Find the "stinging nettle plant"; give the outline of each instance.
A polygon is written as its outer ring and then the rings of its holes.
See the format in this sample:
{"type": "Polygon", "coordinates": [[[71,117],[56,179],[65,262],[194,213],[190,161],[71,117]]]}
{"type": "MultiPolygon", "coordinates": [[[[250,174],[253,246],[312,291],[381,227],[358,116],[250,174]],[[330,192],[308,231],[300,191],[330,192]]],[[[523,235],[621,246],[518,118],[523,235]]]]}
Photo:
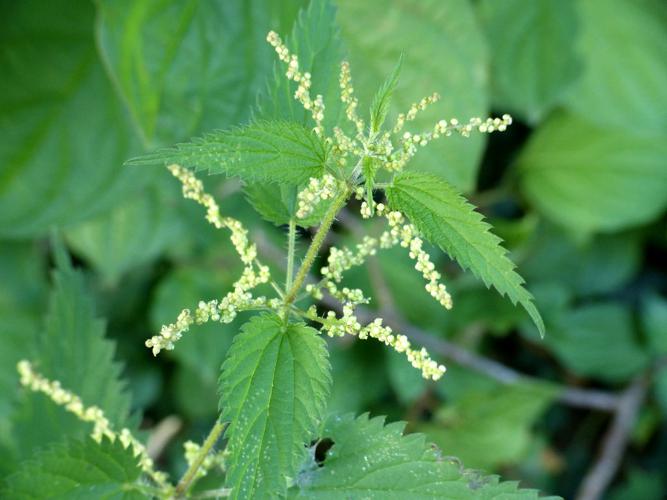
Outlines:
{"type": "MultiPolygon", "coordinates": [[[[545,328],[529,294],[500,243],[480,214],[452,187],[439,177],[405,169],[418,150],[433,141],[455,134],[503,132],[512,123],[511,117],[438,120],[429,131],[407,131],[417,114],[440,99],[436,94],[423,98],[387,125],[390,102],[399,78],[401,60],[374,96],[365,120],[354,93],[350,65],[341,61],[337,77],[339,100],[332,103],[313,91],[336,76],[319,74],[317,83],[309,70],[313,54],[293,53],[274,31],[266,38],[277,54],[281,65],[274,81],[260,99],[255,118],[250,124],[219,132],[128,161],[130,165],[164,165],[182,183],[183,196],[203,206],[207,222],[230,233],[231,242],[245,268],[231,290],[219,299],[204,298],[195,306],[175,314],[175,321],[144,342],[156,357],[164,350],[178,349],[178,342],[193,324],[234,321],[241,311],[257,311],[240,329],[222,367],[219,384],[220,416],[203,443],[185,443],[186,472],[175,485],[150,459],[145,446],[129,427],[117,428],[98,406],[89,405],[57,380],[46,379],[27,359],[18,364],[22,386],[43,394],[92,427],[91,441],[65,444],[60,452],[97,465],[108,494],[126,498],[275,498],[537,498],[537,493],[467,469],[426,443],[422,435],[403,435],[403,424],[385,424],[382,418],[327,415],[327,401],[331,380],[325,336],[373,339],[400,353],[425,379],[439,380],[446,368],[379,318],[362,325],[356,310],[371,301],[360,289],[343,286],[344,274],[381,250],[399,246],[406,250],[431,297],[448,310],[454,302],[425,247],[426,240],[528,312],[542,335],[545,328]],[[200,170],[237,177],[243,180],[248,198],[262,216],[288,228],[284,279],[271,273],[241,222],[225,214],[194,173],[200,170]],[[384,229],[378,234],[368,234],[354,246],[330,246],[322,265],[315,269],[326,239],[339,212],[350,202],[360,204],[361,218],[383,220],[384,229]],[[301,259],[297,254],[297,227],[318,227],[301,259]],[[197,482],[208,474],[224,477],[215,488],[202,491],[197,482]],[[262,296],[256,289],[268,283],[274,293],[262,296]]],[[[308,21],[331,7],[325,3],[313,1],[298,23],[291,41],[297,41],[308,21]]],[[[45,470],[59,465],[58,448],[42,454],[39,459],[45,470]]],[[[30,475],[19,473],[10,479],[9,487],[29,489],[30,475]]]]}

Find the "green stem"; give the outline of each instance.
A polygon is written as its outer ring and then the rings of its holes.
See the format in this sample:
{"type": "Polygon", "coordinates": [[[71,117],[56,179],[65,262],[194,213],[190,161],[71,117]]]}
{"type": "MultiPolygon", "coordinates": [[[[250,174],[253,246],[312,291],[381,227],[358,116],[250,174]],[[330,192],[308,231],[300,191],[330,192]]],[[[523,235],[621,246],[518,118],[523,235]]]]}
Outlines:
{"type": "Polygon", "coordinates": [[[227,424],[220,422],[218,419],[203,444],[197,456],[185,473],[179,482],[175,489],[175,498],[182,498],[187,492],[196,476],[196,475],[204,460],[218,440],[222,434],[227,424]]]}
{"type": "Polygon", "coordinates": [[[289,290],[292,285],[294,274],[294,261],[295,251],[296,229],[296,222],[294,218],[291,218],[289,222],[288,243],[287,269],[286,274],[286,281],[285,290],[289,290]]]}
{"type": "Polygon", "coordinates": [[[294,300],[303,283],[332,224],[338,211],[342,208],[347,200],[349,190],[345,189],[336,197],[324,216],[320,226],[311,243],[291,287],[288,290],[285,299],[285,304],[291,304],[294,300]]]}

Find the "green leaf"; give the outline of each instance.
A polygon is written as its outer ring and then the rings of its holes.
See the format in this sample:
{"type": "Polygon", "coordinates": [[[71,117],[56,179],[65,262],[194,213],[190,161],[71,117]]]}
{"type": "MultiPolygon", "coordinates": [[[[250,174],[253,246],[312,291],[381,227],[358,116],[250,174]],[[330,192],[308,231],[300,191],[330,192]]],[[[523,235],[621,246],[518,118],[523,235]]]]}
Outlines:
{"type": "Polygon", "coordinates": [[[521,267],[524,275],[529,282],[536,284],[543,282],[560,283],[579,296],[589,296],[612,292],[625,285],[637,274],[641,261],[641,242],[637,234],[622,234],[602,235],[583,241],[574,241],[570,235],[549,224],[545,224],[535,228],[527,245],[520,250],[525,257],[522,261],[521,267]]]}
{"type": "Polygon", "coordinates": [[[491,75],[494,105],[496,109],[506,110],[518,114],[532,123],[536,123],[561,100],[564,93],[572,84],[580,73],[581,67],[575,55],[574,46],[578,30],[574,0],[508,0],[501,2],[493,0],[483,0],[479,6],[491,51],[491,75]]]}
{"type": "Polygon", "coordinates": [[[582,25],[582,34],[577,44],[577,49],[583,60],[585,69],[582,77],[567,95],[566,105],[569,110],[590,121],[607,128],[611,127],[634,134],[660,134],[664,137],[667,132],[667,65],[664,60],[667,49],[667,7],[662,0],[589,0],[574,2],[582,25]]]}
{"type": "Polygon", "coordinates": [[[255,180],[293,184],[298,184],[306,181],[311,177],[320,177],[324,174],[327,152],[324,142],[310,130],[298,123],[281,121],[261,121],[246,126],[223,131],[209,133],[200,138],[129,160],[127,164],[136,166],[176,164],[197,170],[207,170],[212,174],[224,173],[230,176],[237,176],[245,180],[255,180]]]}
{"type": "Polygon", "coordinates": [[[404,423],[392,423],[385,426],[383,416],[370,419],[367,414],[357,418],[347,415],[342,417],[329,417],[322,430],[320,438],[332,440],[333,444],[320,467],[311,457],[298,476],[296,487],[291,490],[291,498],[328,499],[428,499],[489,500],[493,499],[518,500],[538,499],[538,493],[534,490],[518,489],[515,482],[500,483],[498,476],[485,476],[477,472],[465,470],[457,459],[443,457],[429,445],[422,434],[403,435],[404,423]]]}
{"type": "Polygon", "coordinates": [[[667,170],[664,159],[667,155],[667,139],[656,135],[638,135],[633,132],[599,128],[592,123],[562,112],[552,117],[533,135],[517,160],[522,190],[539,211],[553,221],[575,232],[614,231],[652,221],[667,207],[667,170]]]}
{"type": "MultiPolygon", "coordinates": [[[[164,354],[175,361],[174,372],[175,382],[168,387],[173,391],[173,397],[181,413],[197,417],[213,417],[217,412],[217,401],[209,395],[215,394],[221,365],[237,330],[237,325],[211,321],[201,325],[192,325],[189,330],[178,343],[177,348],[164,354]]],[[[199,300],[210,300],[220,296],[232,288],[232,283],[240,276],[242,268],[238,263],[238,256],[217,252],[215,264],[202,265],[201,261],[194,265],[181,266],[168,274],[160,281],[154,292],[150,312],[150,322],[152,330],[156,332],[160,330],[161,325],[173,322],[175,315],[184,308],[190,308],[197,304],[199,300]]]]}
{"type": "Polygon", "coordinates": [[[119,440],[112,442],[105,438],[100,444],[87,437],[84,441],[71,440],[37,453],[31,460],[23,463],[18,471],[7,478],[3,496],[17,500],[43,498],[60,498],[76,499],[97,498],[125,500],[144,499],[149,497],[140,493],[139,479],[141,472],[137,460],[130,449],[124,449],[119,440]]]}
{"type": "MultiPolygon", "coordinates": [[[[104,337],[104,322],[95,316],[92,297],[84,284],[84,278],[81,273],[72,268],[62,248],[56,247],[56,258],[59,267],[53,274],[54,283],[45,324],[36,337],[34,352],[26,356],[41,374],[52,380],[58,380],[62,386],[78,395],[86,406],[95,405],[100,407],[115,429],[128,425],[130,398],[124,382],[120,379],[121,366],[113,360],[115,344],[104,337]]],[[[81,437],[92,432],[91,424],[80,421],[42,394],[24,391],[23,397],[12,419],[16,453],[20,456],[67,436],[81,437]]]]}
{"type": "Polygon", "coordinates": [[[110,207],[136,189],[150,173],[122,168],[122,163],[129,155],[138,152],[138,142],[121,103],[117,98],[97,57],[93,36],[94,10],[92,3],[86,0],[55,0],[46,4],[35,0],[6,4],[0,24],[0,72],[0,125],[4,133],[0,146],[0,235],[12,237],[43,235],[54,225],[63,225],[81,221],[110,207]]]}
{"type": "Polygon", "coordinates": [[[378,133],[383,124],[389,111],[389,106],[398,81],[403,60],[402,53],[397,63],[389,77],[385,81],[378,90],[373,99],[370,110],[370,125],[372,133],[378,133]]]}
{"type": "Polygon", "coordinates": [[[542,336],[544,335],[544,325],[541,317],[533,302],[532,296],[523,286],[524,281],[515,271],[515,266],[507,256],[499,238],[490,232],[490,227],[483,218],[457,191],[444,181],[432,175],[416,173],[404,173],[396,176],[387,193],[392,208],[403,212],[427,239],[437,245],[465,269],[469,269],[488,286],[494,286],[501,295],[507,295],[512,302],[521,304],[533,320],[542,336]]]}
{"type": "Polygon", "coordinates": [[[547,344],[564,365],[577,375],[592,377],[611,382],[620,382],[628,380],[647,366],[649,357],[638,341],[630,312],[626,307],[612,303],[603,303],[588,305],[566,312],[557,324],[550,329],[550,334],[545,340],[547,344]]]}
{"type": "Polygon", "coordinates": [[[177,241],[184,233],[182,215],[177,209],[176,196],[180,199],[180,193],[166,189],[165,183],[169,181],[166,175],[160,179],[166,182],[154,183],[123,204],[97,217],[65,230],[66,240],[72,249],[90,263],[102,276],[106,284],[115,285],[124,273],[133,268],[147,263],[163,252],[169,245],[177,241]]]}
{"type": "Polygon", "coordinates": [[[218,128],[231,126],[246,121],[255,102],[255,97],[274,61],[272,50],[265,40],[268,30],[290,28],[303,1],[291,0],[278,3],[270,0],[257,0],[250,4],[245,0],[224,0],[172,2],[149,0],[138,2],[131,0],[102,0],[98,2],[97,38],[102,57],[117,88],[122,95],[146,143],[152,147],[169,144],[218,128]]]}
{"type": "Polygon", "coordinates": [[[253,183],[244,186],[244,192],[249,202],[260,215],[267,220],[279,226],[289,223],[290,218],[294,218],[298,226],[303,227],[311,227],[319,224],[330,205],[331,200],[326,200],[319,203],[315,206],[311,214],[302,219],[295,216],[296,210],[296,196],[299,189],[292,186],[277,186],[267,183],[253,183]]]}
{"type": "Polygon", "coordinates": [[[228,421],[228,448],[231,454],[227,476],[227,486],[232,488],[231,498],[246,498],[280,496],[285,494],[289,478],[293,478],[319,423],[322,419],[331,382],[325,342],[317,334],[315,330],[302,324],[284,325],[276,315],[263,315],[254,318],[244,325],[240,334],[236,337],[223,366],[220,381],[222,420],[228,421]]]}
{"type": "MultiPolygon", "coordinates": [[[[330,135],[334,126],[338,125],[343,114],[338,78],[340,63],[343,57],[343,51],[336,20],[336,9],[330,0],[311,0],[307,9],[302,9],[290,35],[284,41],[292,53],[298,55],[300,71],[311,73],[311,96],[322,95],[325,105],[325,115],[323,123],[326,135],[330,135]]],[[[302,105],[293,97],[297,87],[296,82],[287,81],[285,63],[275,60],[273,74],[269,77],[264,91],[259,94],[254,115],[258,118],[269,120],[286,120],[299,123],[311,130],[315,125],[311,113],[303,109],[302,105]]]]}
{"type": "Polygon", "coordinates": [[[535,437],[531,429],[535,422],[543,413],[556,395],[556,390],[546,385],[530,384],[517,384],[509,386],[498,386],[485,390],[470,390],[459,399],[442,407],[436,415],[432,423],[425,424],[417,427],[421,432],[425,432],[446,454],[457,456],[468,466],[489,470],[495,469],[500,466],[518,463],[526,456],[535,437]]]}
{"type": "Polygon", "coordinates": [[[642,306],[642,322],[644,331],[651,349],[656,355],[661,356],[667,355],[667,299],[656,294],[645,294],[642,306]]]}
{"type": "MultiPolygon", "coordinates": [[[[392,120],[399,112],[407,112],[411,104],[437,91],[443,98],[420,115],[405,128],[419,133],[432,128],[438,120],[455,117],[462,121],[474,116],[484,116],[488,112],[486,43],[469,0],[397,0],[390,2],[380,0],[339,2],[338,18],[344,38],[348,46],[354,88],[363,109],[371,103],[378,86],[392,70],[400,54],[404,53],[400,82],[396,86],[388,119],[392,120]]],[[[440,139],[419,150],[408,167],[438,174],[464,192],[473,190],[485,138],[479,133],[467,138],[456,136],[440,139]]]]}

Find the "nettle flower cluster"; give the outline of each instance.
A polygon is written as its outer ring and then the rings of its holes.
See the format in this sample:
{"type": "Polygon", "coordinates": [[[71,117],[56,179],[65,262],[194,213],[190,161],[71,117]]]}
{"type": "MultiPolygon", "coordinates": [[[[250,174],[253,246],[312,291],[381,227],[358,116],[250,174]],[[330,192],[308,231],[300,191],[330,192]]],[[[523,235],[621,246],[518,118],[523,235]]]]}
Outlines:
{"type": "Polygon", "coordinates": [[[379,216],[385,220],[386,229],[376,237],[366,236],[353,249],[345,247],[331,247],[319,282],[306,285],[306,295],[297,295],[298,289],[282,289],[276,282],[271,282],[279,297],[253,296],[252,289],[271,280],[269,269],[258,261],[256,246],[249,241],[247,232],[238,220],[220,215],[219,206],[191,171],[178,165],[168,166],[170,172],[182,182],[184,196],[197,202],[205,208],[207,220],[217,228],[227,228],[231,233],[231,241],[245,267],[243,273],[230,292],[219,300],[200,301],[194,310],[184,309],[173,323],[163,326],[159,333],[145,342],[155,355],[164,350],[174,349],[175,344],[192,325],[210,321],[231,322],[241,310],[271,310],[286,318],[292,315],[321,324],[321,331],[332,337],[352,335],[362,339],[373,338],[404,354],[410,363],[428,379],[437,380],[444,374],[445,367],[433,360],[425,349],[414,349],[405,335],[394,332],[380,317],[362,326],[355,312],[358,306],[371,302],[360,290],[342,286],[343,274],[353,267],[362,265],[379,250],[399,246],[405,249],[424,279],[427,292],[446,309],[452,308],[452,300],[417,230],[401,213],[373,200],[371,187],[361,185],[383,170],[392,174],[402,170],[419,148],[440,137],[457,133],[465,137],[475,130],[484,133],[505,130],[512,120],[508,114],[500,118],[473,118],[462,124],[455,118],[439,121],[429,130],[419,133],[404,131],[406,124],[414,120],[418,113],[439,100],[439,94],[435,93],[412,105],[407,112],[399,114],[395,124],[387,130],[379,130],[381,123],[369,127],[358,114],[358,101],[354,94],[349,62],[343,61],[340,67],[340,98],[353,131],[351,137],[340,127],[334,127],[330,137],[325,136],[324,120],[325,104],[322,95],[311,96],[312,75],[301,70],[298,57],[290,52],[276,32],[270,32],[266,39],[274,48],[280,60],[286,64],[286,77],[298,85],[293,97],[312,115],[314,133],[324,139],[330,148],[333,159],[329,171],[320,178],[312,178],[298,194],[296,217],[303,220],[311,215],[316,207],[340,197],[355,196],[361,203],[361,216],[366,219],[379,216]],[[340,315],[331,310],[321,315],[315,305],[303,312],[295,305],[308,294],[318,300],[327,292],[340,302],[340,315]]]}

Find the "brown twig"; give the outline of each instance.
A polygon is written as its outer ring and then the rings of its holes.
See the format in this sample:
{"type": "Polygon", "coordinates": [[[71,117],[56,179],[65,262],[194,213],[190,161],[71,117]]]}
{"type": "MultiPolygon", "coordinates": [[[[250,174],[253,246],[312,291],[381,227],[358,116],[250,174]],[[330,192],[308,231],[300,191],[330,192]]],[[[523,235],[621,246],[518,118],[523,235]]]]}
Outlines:
{"type": "Polygon", "coordinates": [[[179,431],[181,430],[183,422],[178,416],[170,415],[162,420],[152,429],[147,442],[146,449],[149,456],[154,460],[159,458],[168,444],[179,431]]]}
{"type": "Polygon", "coordinates": [[[616,474],[624,454],[634,424],[640,408],[645,398],[650,377],[648,372],[637,377],[622,394],[615,414],[608,430],[603,439],[597,459],[584,477],[577,494],[576,500],[597,500],[601,498],[616,474]]]}

